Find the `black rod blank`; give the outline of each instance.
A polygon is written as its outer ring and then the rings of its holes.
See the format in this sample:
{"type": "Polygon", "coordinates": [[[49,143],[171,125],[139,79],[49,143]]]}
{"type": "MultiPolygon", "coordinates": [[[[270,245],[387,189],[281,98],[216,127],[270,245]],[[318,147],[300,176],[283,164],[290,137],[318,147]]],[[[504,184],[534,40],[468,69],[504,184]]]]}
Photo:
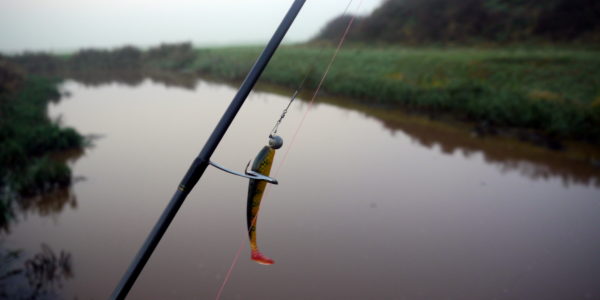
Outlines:
{"type": "Polygon", "coordinates": [[[291,26],[306,0],[295,0],[269,42],[246,77],[235,96],[201,151],[188,170],[175,193],[121,280],[112,294],[111,299],[124,299],[128,293],[175,216],[187,196],[203,174],[207,167],[211,157],[241,107],[291,26]]]}

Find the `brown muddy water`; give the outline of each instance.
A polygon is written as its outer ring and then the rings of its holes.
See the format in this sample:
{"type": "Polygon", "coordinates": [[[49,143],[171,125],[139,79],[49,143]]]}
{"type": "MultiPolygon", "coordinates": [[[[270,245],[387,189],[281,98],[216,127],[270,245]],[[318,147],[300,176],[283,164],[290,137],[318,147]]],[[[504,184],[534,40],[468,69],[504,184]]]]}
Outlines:
{"type": "MultiPolygon", "coordinates": [[[[222,299],[600,299],[600,168],[591,165],[585,151],[554,152],[510,140],[474,137],[469,131],[394,111],[351,105],[341,100],[323,100],[312,109],[292,146],[291,139],[308,105],[303,101],[294,102],[279,132],[286,142],[276,155],[272,175],[280,181],[279,186],[270,186],[263,202],[257,230],[260,249],[277,262],[269,267],[251,262],[245,228],[247,180],[210,168],[189,196],[131,292],[130,299],[214,299],[240,245],[242,254],[222,295],[222,299]]],[[[71,96],[50,107],[50,115],[86,134],[99,135],[92,147],[72,158],[73,173],[78,179],[72,188],[23,206],[5,236],[3,247],[23,250],[23,257],[30,257],[43,250],[70,255],[70,273],[51,289],[63,299],[107,299],[169,200],[185,171],[200,149],[236,91],[232,86],[200,80],[181,88],[146,80],[130,85],[119,83],[86,85],[70,80],[62,86],[71,96]]],[[[267,136],[289,97],[261,91],[252,93],[213,157],[213,161],[241,171],[267,141],[267,136]]]]}

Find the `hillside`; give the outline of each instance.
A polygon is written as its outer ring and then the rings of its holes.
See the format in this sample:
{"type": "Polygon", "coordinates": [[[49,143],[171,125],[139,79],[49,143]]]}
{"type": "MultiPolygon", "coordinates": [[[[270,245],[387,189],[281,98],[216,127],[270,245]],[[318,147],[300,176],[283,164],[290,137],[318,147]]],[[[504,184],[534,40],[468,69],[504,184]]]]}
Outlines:
{"type": "MultiPolygon", "coordinates": [[[[546,1],[528,0],[387,0],[369,16],[359,18],[349,37],[353,42],[378,43],[428,44],[517,43],[569,43],[600,44],[600,1],[592,0],[550,0],[546,1]]],[[[350,15],[345,15],[330,21],[315,38],[315,40],[337,40],[350,15]]]]}

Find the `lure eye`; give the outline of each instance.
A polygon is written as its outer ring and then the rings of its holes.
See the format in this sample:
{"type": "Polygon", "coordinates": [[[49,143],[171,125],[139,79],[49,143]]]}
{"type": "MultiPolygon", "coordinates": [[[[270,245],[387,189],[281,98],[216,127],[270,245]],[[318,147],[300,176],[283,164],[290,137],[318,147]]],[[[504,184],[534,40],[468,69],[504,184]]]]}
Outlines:
{"type": "Polygon", "coordinates": [[[283,143],[283,139],[279,136],[275,135],[271,135],[270,137],[269,135],[269,146],[274,149],[278,149],[282,147],[283,143]]]}

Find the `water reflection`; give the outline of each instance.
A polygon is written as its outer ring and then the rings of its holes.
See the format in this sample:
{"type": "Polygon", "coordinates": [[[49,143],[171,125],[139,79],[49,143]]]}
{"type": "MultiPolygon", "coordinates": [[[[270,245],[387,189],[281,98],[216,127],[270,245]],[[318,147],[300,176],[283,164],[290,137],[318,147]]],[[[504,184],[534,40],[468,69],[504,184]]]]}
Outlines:
{"type": "MultiPolygon", "coordinates": [[[[11,223],[19,222],[21,215],[24,219],[30,214],[34,214],[43,217],[59,215],[67,207],[73,209],[77,209],[77,199],[70,186],[66,187],[55,188],[42,194],[38,194],[31,197],[21,198],[15,198],[13,202],[6,198],[7,201],[0,200],[0,232],[10,233],[10,229],[11,223]]],[[[84,150],[75,150],[71,151],[67,151],[53,155],[52,159],[65,164],[72,164],[84,155],[84,150]]],[[[83,180],[83,178],[77,178],[71,181],[78,181],[83,180]]]]}
{"type": "Polygon", "coordinates": [[[58,214],[68,207],[72,209],[77,209],[77,199],[76,197],[70,188],[62,188],[46,194],[24,199],[18,202],[18,209],[25,215],[32,213],[44,217],[58,214]]]}
{"type": "MultiPolygon", "coordinates": [[[[498,166],[502,172],[517,172],[535,180],[547,180],[553,178],[560,178],[566,186],[577,184],[600,186],[600,168],[597,163],[600,159],[600,151],[593,146],[571,143],[566,144],[566,149],[559,151],[537,146],[529,142],[517,140],[513,137],[491,136],[479,136],[469,124],[437,121],[420,115],[414,115],[402,110],[370,105],[347,99],[331,97],[320,97],[319,101],[357,111],[382,122],[384,127],[394,134],[401,132],[412,138],[414,142],[428,148],[439,147],[443,153],[452,154],[459,152],[467,158],[481,154],[486,162],[498,166]]],[[[163,72],[152,74],[137,72],[95,72],[91,73],[73,73],[67,74],[69,78],[88,86],[99,86],[116,82],[137,87],[146,77],[159,84],[195,90],[199,78],[192,74],[170,73],[163,72]]],[[[290,91],[262,84],[259,89],[288,96],[290,91]]],[[[312,95],[306,94],[300,100],[306,101],[312,95]]],[[[219,82],[236,88],[235,84],[219,82]]]]}
{"type": "Polygon", "coordinates": [[[31,257],[23,261],[23,252],[16,250],[7,250],[0,248],[0,299],[59,299],[58,291],[61,289],[64,281],[73,278],[73,268],[72,257],[69,252],[62,250],[57,254],[47,244],[41,244],[41,250],[31,257]]]}
{"type": "MultiPolygon", "coordinates": [[[[483,160],[485,144],[498,138],[465,138],[455,148],[445,147],[470,131],[422,118],[399,118],[407,123],[406,131],[382,126],[384,109],[345,109],[326,104],[316,105],[281,173],[272,173],[282,184],[268,188],[261,207],[261,246],[278,259],[278,264],[266,269],[247,259],[240,259],[222,298],[284,298],[292,292],[306,299],[348,299],[389,298],[432,299],[450,297],[465,299],[491,299],[502,296],[502,288],[517,290],[508,299],[570,299],[586,290],[596,297],[599,289],[585,280],[597,281],[599,267],[599,244],[594,238],[598,225],[598,189],[577,185],[565,190],[557,179],[535,182],[508,167],[509,177],[497,171],[505,163],[490,165],[483,160]],[[513,278],[530,266],[534,269],[519,279],[520,288],[512,286],[513,278]],[[430,127],[442,137],[417,133],[430,127]],[[557,293],[559,288],[569,292],[562,296],[546,296],[557,293]],[[460,144],[473,143],[472,151],[460,144]]],[[[89,180],[74,187],[78,197],[76,214],[65,209],[55,223],[36,215],[14,226],[11,243],[16,248],[37,249],[40,241],[50,241],[77,254],[77,278],[65,284],[64,297],[107,298],[163,209],[177,184],[236,89],[200,82],[196,90],[169,89],[148,80],[136,89],[117,84],[89,89],[72,82],[65,85],[75,97],[49,109],[51,117],[63,114],[65,122],[84,133],[99,133],[105,136],[74,168],[77,174],[84,174],[89,180]]],[[[241,242],[247,249],[244,214],[247,181],[210,169],[178,214],[131,293],[131,299],[173,299],[214,297],[241,242]]],[[[262,143],[289,98],[258,91],[252,95],[215,154],[214,160],[229,166],[244,166],[262,143]]],[[[294,125],[298,123],[307,105],[296,103],[280,133],[290,142],[294,125]]],[[[275,160],[274,171],[284,159],[275,160]]]]}
{"type": "Polygon", "coordinates": [[[594,165],[594,161],[600,158],[600,152],[591,146],[576,144],[567,144],[566,150],[558,151],[536,146],[530,143],[517,140],[511,137],[493,136],[479,136],[470,128],[464,124],[449,125],[420,116],[411,115],[403,111],[377,108],[373,108],[355,103],[345,103],[335,99],[329,99],[329,101],[343,107],[354,109],[383,122],[384,126],[392,132],[400,131],[411,137],[413,141],[428,148],[439,147],[442,152],[448,154],[460,153],[467,158],[481,154],[486,162],[498,166],[503,173],[514,171],[535,180],[546,180],[557,177],[561,179],[565,185],[578,184],[600,186],[600,168],[594,165]]]}
{"type": "Polygon", "coordinates": [[[12,220],[13,220],[15,215],[14,210],[12,203],[13,202],[6,198],[0,198],[0,234],[5,233],[9,233],[10,229],[9,225],[12,220]]]}
{"type": "Polygon", "coordinates": [[[118,83],[133,87],[139,86],[144,80],[149,79],[156,83],[162,84],[168,87],[177,87],[192,90],[196,88],[198,78],[192,74],[188,74],[162,71],[158,72],[134,70],[129,70],[125,71],[104,71],[82,72],[70,71],[57,74],[53,73],[52,76],[58,76],[62,78],[74,80],[88,87],[97,87],[114,83],[118,83]]]}

